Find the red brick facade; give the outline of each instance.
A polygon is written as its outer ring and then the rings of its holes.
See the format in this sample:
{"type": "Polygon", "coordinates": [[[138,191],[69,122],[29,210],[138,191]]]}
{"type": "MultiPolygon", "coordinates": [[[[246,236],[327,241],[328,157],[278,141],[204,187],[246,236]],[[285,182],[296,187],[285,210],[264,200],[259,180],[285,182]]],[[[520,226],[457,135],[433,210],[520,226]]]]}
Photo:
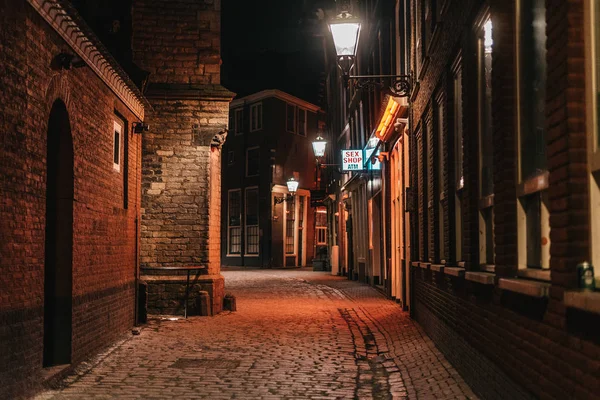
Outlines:
{"type": "MultiPolygon", "coordinates": [[[[547,192],[550,234],[540,243],[550,246],[549,271],[523,267],[523,249],[518,210],[528,188],[518,180],[519,113],[527,112],[517,104],[518,81],[516,72],[518,68],[516,1],[411,1],[413,21],[418,21],[421,7],[432,7],[435,21],[422,65],[416,51],[420,33],[413,25],[412,54],[416,75],[412,113],[413,138],[412,181],[418,193],[418,214],[413,215],[417,243],[412,271],[415,289],[413,314],[479,395],[490,398],[598,398],[600,351],[597,335],[600,317],[583,306],[568,305],[564,298],[577,288],[577,264],[591,258],[590,211],[587,137],[593,133],[586,126],[586,85],[590,85],[585,69],[584,1],[545,1],[547,75],[545,109],[545,151],[547,158],[548,184],[541,192],[547,192]],[[486,13],[490,14],[493,27],[492,65],[493,187],[493,225],[494,265],[480,265],[481,209],[479,170],[481,161],[479,140],[481,96],[478,87],[477,31],[482,27],[486,13]],[[444,219],[446,259],[439,259],[439,214],[429,212],[438,199],[427,187],[437,188],[438,166],[434,161],[439,150],[445,153],[446,205],[443,214],[454,217],[454,177],[455,104],[453,70],[457,58],[462,76],[462,135],[464,139],[464,187],[461,194],[463,218],[462,259],[453,252],[455,225],[452,218],[444,219]],[[434,122],[433,135],[427,130],[431,109],[435,110],[437,94],[442,96],[445,113],[442,121],[434,122]],[[436,123],[441,123],[445,147],[439,149],[436,123]],[[535,288],[534,294],[515,289],[514,284],[535,288]]],[[[597,292],[591,301],[598,302],[597,292]]]]}
{"type": "Polygon", "coordinates": [[[53,58],[62,52],[73,54],[73,49],[62,38],[27,2],[9,0],[0,2],[0,133],[0,220],[0,266],[0,394],[0,398],[16,398],[33,390],[42,382],[44,343],[45,265],[48,250],[45,245],[47,183],[52,178],[47,175],[48,140],[56,132],[49,132],[52,106],[68,116],[66,138],[72,143],[73,163],[72,226],[72,261],[70,297],[72,308],[70,359],[72,365],[112,342],[134,325],[134,309],[137,243],[137,224],[140,207],[140,183],[141,137],[132,133],[132,124],[140,120],[98,76],[89,65],[68,70],[51,67],[53,58]],[[121,137],[120,172],[113,168],[113,132],[115,118],[124,125],[121,137]]]}

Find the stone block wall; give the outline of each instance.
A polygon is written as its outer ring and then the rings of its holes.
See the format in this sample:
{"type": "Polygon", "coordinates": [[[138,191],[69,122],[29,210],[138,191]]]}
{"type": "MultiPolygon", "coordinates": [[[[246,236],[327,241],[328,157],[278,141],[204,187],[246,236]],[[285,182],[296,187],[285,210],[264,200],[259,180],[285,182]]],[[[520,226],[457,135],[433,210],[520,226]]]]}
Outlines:
{"type": "Polygon", "coordinates": [[[0,398],[20,398],[37,389],[43,380],[44,292],[47,162],[47,141],[50,110],[57,99],[65,104],[69,120],[74,152],[73,250],[72,269],[72,322],[71,361],[73,365],[110,343],[133,326],[137,242],[136,231],[140,200],[139,196],[141,169],[136,167],[141,161],[141,138],[131,133],[131,126],[137,119],[132,113],[88,66],[69,70],[51,69],[51,60],[61,52],[74,52],[26,1],[6,0],[0,2],[0,152],[0,295],[0,398]],[[126,140],[120,172],[113,170],[113,122],[116,115],[124,120],[126,140]]]}
{"type": "MultiPolygon", "coordinates": [[[[179,293],[179,288],[169,286],[168,279],[175,279],[174,286],[180,286],[175,267],[203,266],[202,279],[208,283],[213,302],[223,297],[223,279],[220,273],[220,221],[221,149],[211,147],[211,140],[228,126],[229,103],[234,95],[220,86],[220,1],[156,0],[135,0],[133,4],[133,50],[135,62],[150,73],[147,95],[152,107],[145,117],[151,130],[143,136],[143,158],[141,264],[146,278],[158,268],[167,292],[179,293]]],[[[172,312],[174,308],[165,303],[154,303],[149,297],[149,308],[160,313],[172,312]]],[[[150,293],[159,293],[161,289],[152,288],[155,277],[148,280],[150,293]]],[[[221,300],[213,311],[218,313],[223,305],[221,300]]]]}

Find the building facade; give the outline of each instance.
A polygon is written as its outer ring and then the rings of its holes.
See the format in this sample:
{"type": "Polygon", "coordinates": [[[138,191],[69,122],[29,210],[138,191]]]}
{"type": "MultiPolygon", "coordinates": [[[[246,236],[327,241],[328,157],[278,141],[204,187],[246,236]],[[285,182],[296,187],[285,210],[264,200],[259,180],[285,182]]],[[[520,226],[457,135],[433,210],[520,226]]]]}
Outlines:
{"type": "Polygon", "coordinates": [[[310,265],[316,253],[317,238],[321,237],[320,243],[324,246],[326,242],[323,236],[323,218],[317,218],[320,224],[319,235],[315,238],[316,211],[324,212],[311,206],[311,190],[316,189],[317,171],[310,141],[316,138],[321,117],[319,107],[279,90],[266,90],[233,100],[230,106],[229,134],[223,150],[222,211],[221,239],[223,244],[221,254],[222,264],[227,266],[282,267],[310,265]],[[290,196],[287,185],[290,177],[298,181],[298,189],[295,196],[290,196]]]}
{"type": "Polygon", "coordinates": [[[134,133],[134,127],[144,120],[145,100],[137,88],[71,6],[64,2],[31,0],[0,2],[0,98],[0,137],[0,238],[0,288],[0,398],[18,398],[32,393],[47,379],[111,343],[134,326],[141,182],[141,135],[134,133]]]}
{"type": "Polygon", "coordinates": [[[599,347],[597,331],[600,320],[600,292],[590,290],[592,270],[598,277],[600,209],[598,201],[598,94],[599,8],[594,1],[515,0],[511,1],[402,0],[386,2],[364,2],[352,11],[362,22],[353,75],[410,74],[410,93],[405,104],[402,98],[395,107],[384,93],[364,86],[355,91],[355,81],[343,82],[332,58],[328,78],[328,116],[334,152],[328,156],[341,165],[339,149],[368,149],[374,136],[381,141],[375,153],[381,165],[379,172],[369,171],[366,159],[363,171],[334,176],[328,185],[336,200],[331,202],[330,225],[338,232],[329,239],[332,247],[338,246],[341,273],[384,288],[404,305],[479,395],[485,398],[597,398],[599,347]],[[394,130],[378,135],[391,113],[394,130]],[[376,254],[378,239],[383,238],[379,261],[376,254]]]}

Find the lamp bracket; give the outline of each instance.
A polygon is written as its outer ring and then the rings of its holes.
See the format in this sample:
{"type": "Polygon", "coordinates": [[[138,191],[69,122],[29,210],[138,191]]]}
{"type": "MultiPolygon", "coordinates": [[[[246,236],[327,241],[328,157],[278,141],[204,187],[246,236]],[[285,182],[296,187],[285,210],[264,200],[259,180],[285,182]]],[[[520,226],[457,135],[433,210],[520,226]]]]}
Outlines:
{"type": "Polygon", "coordinates": [[[391,94],[398,97],[407,97],[410,95],[411,87],[411,75],[351,75],[346,78],[354,83],[358,89],[370,89],[376,87],[386,89],[391,94]]]}
{"type": "Polygon", "coordinates": [[[274,204],[280,204],[284,202],[289,202],[294,200],[294,196],[289,194],[288,195],[279,197],[277,196],[274,197],[274,204]]]}

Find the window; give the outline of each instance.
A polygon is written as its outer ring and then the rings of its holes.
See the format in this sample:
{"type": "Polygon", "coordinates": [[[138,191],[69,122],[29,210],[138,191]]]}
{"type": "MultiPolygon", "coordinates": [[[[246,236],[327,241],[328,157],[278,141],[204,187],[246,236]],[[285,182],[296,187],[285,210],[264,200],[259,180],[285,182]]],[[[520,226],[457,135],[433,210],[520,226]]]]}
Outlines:
{"type": "Polygon", "coordinates": [[[286,204],[286,220],[285,243],[285,253],[289,255],[295,254],[295,213],[296,209],[295,204],[295,198],[286,204]]]}
{"type": "Polygon", "coordinates": [[[228,191],[228,254],[241,254],[241,189],[233,189],[228,191]]]}
{"type": "Polygon", "coordinates": [[[315,215],[316,237],[316,245],[327,245],[327,210],[324,208],[318,208],[315,215]]]}
{"type": "Polygon", "coordinates": [[[246,176],[248,177],[255,176],[259,176],[260,158],[260,151],[259,147],[254,147],[246,149],[246,176]]]}
{"type": "Polygon", "coordinates": [[[462,81],[461,56],[459,55],[455,62],[453,70],[453,83],[454,123],[453,127],[454,131],[454,212],[454,261],[458,262],[463,259],[462,250],[463,225],[462,195],[464,184],[463,159],[464,155],[463,130],[462,81]]]}
{"type": "Polygon", "coordinates": [[[262,103],[259,103],[251,105],[250,110],[250,131],[256,131],[262,129],[262,103]]]}
{"type": "Polygon", "coordinates": [[[243,132],[243,109],[236,109],[234,115],[235,113],[235,135],[241,135],[243,132]]]}
{"type": "Polygon", "coordinates": [[[518,72],[517,76],[518,88],[518,166],[520,182],[516,192],[519,199],[517,207],[519,247],[519,268],[549,268],[550,252],[550,232],[547,194],[545,192],[548,186],[548,174],[546,170],[545,117],[546,89],[546,17],[545,0],[518,0],[518,31],[517,60],[518,72]]]}
{"type": "Polygon", "coordinates": [[[286,103],[286,130],[289,132],[295,133],[296,132],[295,127],[296,129],[296,108],[293,104],[286,103]]]}
{"type": "Polygon", "coordinates": [[[228,153],[227,164],[229,165],[233,165],[235,161],[234,157],[234,153],[233,151],[229,151],[228,153]]]}
{"type": "Polygon", "coordinates": [[[303,109],[298,108],[297,111],[297,117],[298,115],[297,122],[298,127],[297,129],[297,133],[302,136],[306,136],[307,132],[307,111],[303,109]]]}
{"type": "Polygon", "coordinates": [[[437,113],[436,117],[437,137],[438,141],[437,146],[438,165],[437,190],[438,224],[438,253],[440,261],[445,260],[445,214],[444,207],[446,200],[444,183],[445,181],[445,147],[444,124],[444,111],[443,98],[441,95],[437,101],[437,113]]]}
{"type": "Polygon", "coordinates": [[[124,129],[123,128],[123,122],[115,118],[114,122],[113,137],[113,169],[119,173],[121,169],[121,158],[122,138],[124,129]]]}
{"type": "Polygon", "coordinates": [[[485,265],[494,265],[493,210],[493,138],[492,115],[492,48],[493,44],[492,35],[492,21],[488,17],[478,34],[478,63],[477,67],[478,73],[478,113],[479,171],[478,176],[479,186],[479,263],[485,265]]]}
{"type": "Polygon", "coordinates": [[[246,197],[245,216],[246,244],[246,255],[259,255],[259,221],[258,217],[259,209],[258,187],[254,187],[252,188],[247,188],[245,192],[246,197]]]}
{"type": "Polygon", "coordinates": [[[424,170],[426,161],[424,160],[425,152],[423,133],[422,128],[419,128],[415,136],[417,140],[417,174],[416,191],[418,199],[418,239],[419,259],[424,261],[426,258],[427,245],[426,238],[426,213],[425,209],[426,203],[425,179],[424,174],[424,170]]]}
{"type": "Polygon", "coordinates": [[[588,142],[587,140],[590,187],[590,231],[591,235],[590,239],[591,247],[590,261],[595,268],[595,277],[600,276],[600,246],[597,245],[600,241],[600,124],[600,7],[596,1],[591,0],[586,4],[589,8],[589,17],[586,22],[586,30],[583,37],[591,39],[586,49],[587,70],[591,72],[591,76],[587,80],[592,85],[587,85],[587,106],[588,142]]]}

